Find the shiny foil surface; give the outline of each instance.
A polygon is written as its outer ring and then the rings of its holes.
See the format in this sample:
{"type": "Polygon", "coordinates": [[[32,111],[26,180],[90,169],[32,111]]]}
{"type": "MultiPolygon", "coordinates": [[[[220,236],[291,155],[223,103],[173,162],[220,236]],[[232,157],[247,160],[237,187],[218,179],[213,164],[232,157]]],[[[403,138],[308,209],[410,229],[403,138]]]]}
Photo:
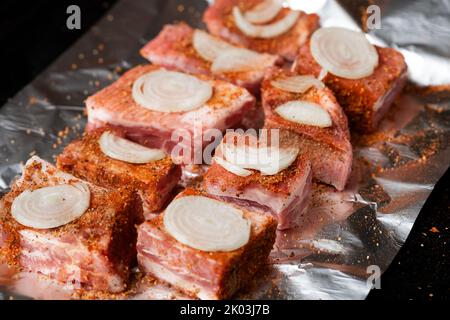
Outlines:
{"type": "MultiPolygon", "coordinates": [[[[404,54],[408,64],[410,83],[382,122],[378,131],[369,135],[353,134],[354,160],[352,177],[346,190],[341,193],[322,185],[314,185],[312,205],[301,227],[278,233],[276,244],[268,264],[250,287],[237,294],[237,299],[365,299],[379,272],[386,270],[406,239],[422,206],[438,180],[450,164],[450,94],[447,87],[450,82],[450,1],[370,1],[381,8],[381,30],[369,30],[369,39],[374,43],[397,48],[404,54]]],[[[112,82],[128,69],[146,61],[137,53],[143,45],[158,34],[164,24],[183,20],[193,26],[202,27],[201,17],[207,1],[143,0],[121,0],[92,28],[45,71],[0,109],[0,194],[6,193],[12,181],[21,171],[22,164],[34,153],[50,161],[73,139],[82,133],[85,123],[83,100],[112,82]]],[[[81,293],[69,285],[61,285],[31,274],[11,274],[6,267],[0,265],[0,298],[34,298],[39,299],[94,298],[141,299],[169,299],[186,297],[165,285],[136,271],[132,286],[128,292],[114,296],[95,293],[81,293]]],[[[364,1],[308,0],[287,1],[292,7],[320,13],[323,26],[343,26],[359,30],[364,17],[364,1]]]]}

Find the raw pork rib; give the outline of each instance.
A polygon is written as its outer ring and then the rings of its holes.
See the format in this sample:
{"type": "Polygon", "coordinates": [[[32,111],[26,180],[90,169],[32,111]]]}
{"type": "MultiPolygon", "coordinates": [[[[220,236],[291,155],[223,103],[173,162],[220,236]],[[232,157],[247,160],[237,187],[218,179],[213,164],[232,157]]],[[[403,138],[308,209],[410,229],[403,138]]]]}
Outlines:
{"type": "MultiPolygon", "coordinates": [[[[203,74],[213,76],[219,79],[222,79],[246,88],[255,95],[259,91],[259,87],[267,67],[249,71],[221,73],[212,74],[211,69],[211,62],[204,59],[198,54],[192,44],[192,40],[194,31],[190,26],[184,23],[180,23],[173,25],[165,25],[157,37],[144,46],[140,51],[142,56],[155,64],[193,74],[203,74]]],[[[273,66],[283,60],[276,56],[266,54],[268,66],[273,66]]]]}
{"type": "Polygon", "coordinates": [[[186,148],[194,148],[194,141],[200,141],[200,146],[205,146],[208,142],[204,134],[210,129],[217,129],[222,131],[241,123],[246,112],[252,109],[255,103],[255,99],[246,89],[238,87],[222,80],[213,80],[206,76],[196,76],[201,79],[210,81],[213,86],[213,96],[204,106],[192,111],[171,113],[153,111],[140,106],[134,100],[131,93],[134,81],[142,75],[160,69],[160,67],[153,65],[137,66],[126,73],[117,81],[87,99],[86,103],[88,116],[88,130],[106,125],[122,128],[129,139],[152,148],[159,148],[165,150],[169,155],[179,141],[171,137],[173,132],[177,130],[187,133],[190,141],[181,141],[180,145],[186,148]]]}
{"type": "MultiPolygon", "coordinates": [[[[258,269],[264,264],[273,246],[275,239],[276,221],[269,215],[261,214],[245,208],[238,208],[244,211],[244,217],[251,221],[251,232],[249,242],[241,248],[227,252],[208,252],[195,249],[181,243],[171,236],[165,229],[163,221],[164,212],[156,218],[140,225],[138,229],[138,261],[141,269],[159,279],[167,282],[187,293],[201,299],[228,299],[239,289],[249,285],[258,269]]],[[[199,191],[188,188],[176,197],[178,198],[193,195],[207,196],[199,191]]]]}
{"type": "MultiPolygon", "coordinates": [[[[238,6],[242,12],[251,9],[264,0],[215,0],[204,13],[203,19],[210,33],[220,37],[234,44],[241,45],[253,50],[260,52],[265,52],[282,56],[287,60],[292,61],[296,58],[299,48],[319,26],[319,16],[315,14],[308,14],[301,12],[296,24],[288,31],[276,37],[267,39],[247,37],[235,24],[232,14],[232,10],[234,6],[238,6]]],[[[290,10],[284,7],[270,23],[274,23],[284,17],[290,10]]]]}
{"type": "Polygon", "coordinates": [[[10,212],[12,203],[16,197],[24,191],[65,183],[69,181],[81,181],[70,175],[59,170],[37,157],[32,157],[26,164],[21,178],[12,187],[12,191],[3,197],[0,201],[0,254],[6,256],[10,264],[21,269],[42,274],[58,281],[75,285],[82,289],[88,289],[112,292],[119,292],[126,289],[131,267],[136,255],[136,250],[135,246],[137,234],[135,224],[142,222],[142,205],[138,195],[125,189],[120,188],[116,190],[99,187],[89,184],[91,199],[90,207],[81,217],[63,226],[51,229],[37,229],[26,227],[18,223],[12,216],[10,212]]]}
{"type": "Polygon", "coordinates": [[[167,201],[173,189],[177,184],[181,176],[181,171],[180,167],[174,164],[169,156],[164,159],[144,164],[134,164],[110,158],[101,151],[99,143],[99,139],[104,131],[109,131],[120,137],[125,136],[121,130],[105,127],[90,133],[86,133],[82,138],[71,142],[57,158],[57,162],[58,168],[97,185],[102,186],[115,188],[126,185],[135,190],[141,195],[145,211],[150,212],[159,211],[167,201]]]}
{"type": "MultiPolygon", "coordinates": [[[[349,119],[352,128],[364,132],[370,132],[376,130],[379,122],[402,90],[406,82],[407,76],[407,67],[402,54],[394,49],[388,48],[375,47],[378,53],[379,59],[378,65],[371,76],[360,79],[347,79],[336,76],[328,72],[323,81],[334,93],[340,105],[341,105],[349,119]]],[[[293,70],[300,74],[311,74],[317,76],[321,73],[321,67],[317,64],[312,55],[310,49],[309,40],[305,45],[300,48],[299,55],[293,66],[293,70]]]]}
{"type": "Polygon", "coordinates": [[[279,69],[268,74],[262,85],[262,93],[261,93],[265,115],[265,128],[271,128],[286,129],[294,133],[291,137],[293,143],[297,144],[302,152],[310,159],[312,167],[313,175],[318,180],[332,185],[339,190],[343,190],[351,172],[352,162],[352,147],[350,141],[347,119],[342,109],[337,102],[332,92],[326,88],[321,89],[313,87],[303,93],[294,93],[285,91],[272,86],[271,81],[281,78],[292,76],[292,73],[279,69]],[[284,119],[274,111],[277,107],[287,102],[297,100],[301,100],[316,103],[328,112],[332,121],[332,126],[324,128],[310,125],[301,124],[284,119]]]}
{"type": "MultiPolygon", "coordinates": [[[[268,212],[272,213],[278,222],[278,229],[286,229],[297,225],[300,221],[302,215],[307,210],[310,199],[312,174],[309,160],[304,156],[300,155],[289,167],[274,175],[262,175],[259,171],[253,170],[251,175],[245,177],[236,175],[228,171],[218,164],[214,162],[207,171],[204,177],[203,186],[206,192],[227,201],[233,202],[260,211],[268,212]]],[[[280,134],[280,148],[292,146],[289,136],[280,134]]],[[[234,133],[229,133],[223,138],[222,144],[232,139],[234,133]]],[[[220,145],[216,149],[216,156],[222,156],[220,152],[220,145]]]]}

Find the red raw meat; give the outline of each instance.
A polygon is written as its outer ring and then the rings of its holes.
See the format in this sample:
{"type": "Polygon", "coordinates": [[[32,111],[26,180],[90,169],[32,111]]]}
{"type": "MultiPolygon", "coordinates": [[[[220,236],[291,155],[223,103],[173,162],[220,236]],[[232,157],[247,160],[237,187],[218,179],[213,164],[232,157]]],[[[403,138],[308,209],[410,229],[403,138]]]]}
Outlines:
{"type": "Polygon", "coordinates": [[[350,141],[347,119],[342,109],[337,102],[332,92],[326,88],[320,89],[313,87],[308,90],[304,93],[295,93],[289,92],[276,88],[271,85],[271,81],[283,77],[292,76],[292,73],[279,69],[274,69],[271,73],[267,75],[262,85],[262,93],[261,93],[265,115],[265,128],[270,128],[287,129],[294,133],[291,138],[293,143],[297,144],[302,152],[310,159],[312,167],[313,175],[318,180],[332,185],[339,190],[343,190],[351,172],[352,162],[352,147],[350,141]],[[305,125],[289,121],[283,118],[273,111],[279,106],[287,102],[297,100],[303,100],[315,103],[324,108],[329,114],[332,120],[332,126],[324,128],[310,125],[305,125]]]}
{"type": "MultiPolygon", "coordinates": [[[[383,48],[375,46],[379,57],[379,63],[372,75],[361,79],[347,79],[336,76],[328,72],[323,81],[334,93],[340,105],[341,105],[349,119],[352,128],[364,132],[371,132],[377,129],[378,124],[402,90],[407,80],[407,66],[401,53],[394,49],[390,48],[383,48]]],[[[299,54],[293,66],[293,70],[300,74],[311,74],[317,76],[321,73],[321,66],[317,64],[312,55],[310,49],[309,41],[300,48],[299,54]]]]}
{"type": "MultiPolygon", "coordinates": [[[[192,39],[194,31],[190,26],[184,23],[179,23],[172,25],[165,25],[159,35],[144,46],[140,52],[143,57],[155,64],[193,74],[202,74],[216,77],[246,88],[254,94],[258,93],[261,81],[267,68],[264,68],[250,71],[222,73],[218,74],[212,74],[211,69],[211,62],[203,59],[196,51],[192,44],[192,39]]],[[[282,59],[277,56],[273,56],[267,55],[268,64],[274,65],[280,63],[282,59]]]]}
{"type": "Polygon", "coordinates": [[[123,137],[124,133],[120,130],[105,127],[90,133],[86,133],[82,138],[71,142],[57,158],[57,162],[58,168],[97,185],[114,188],[122,186],[128,186],[136,191],[141,195],[145,212],[155,212],[161,210],[168,199],[173,189],[179,182],[181,175],[181,171],[180,167],[174,164],[169,156],[163,159],[145,164],[134,164],[110,158],[102,152],[98,142],[103,132],[110,131],[118,136],[123,137]]]}
{"type": "MultiPolygon", "coordinates": [[[[309,160],[304,156],[300,155],[289,167],[274,175],[262,175],[259,171],[253,170],[251,175],[245,177],[236,175],[228,171],[220,165],[214,162],[205,174],[203,184],[205,191],[212,195],[237,204],[260,211],[272,213],[278,222],[278,229],[286,229],[297,225],[301,217],[307,210],[310,199],[312,174],[309,160]]],[[[292,146],[289,135],[280,134],[280,148],[292,146]]],[[[227,134],[222,142],[223,144],[235,134],[227,134]]],[[[216,156],[220,156],[220,145],[216,150],[216,156]]]]}
{"type": "Polygon", "coordinates": [[[37,229],[26,227],[20,224],[12,217],[10,210],[12,203],[16,197],[24,191],[59,184],[63,182],[80,180],[68,174],[58,170],[53,166],[37,157],[32,157],[26,164],[21,178],[15,182],[10,193],[4,196],[0,201],[0,254],[6,257],[9,263],[20,270],[30,271],[44,275],[63,283],[69,283],[83,289],[113,292],[119,292],[126,289],[129,275],[136,257],[136,250],[135,246],[137,234],[135,225],[142,221],[142,204],[138,195],[124,188],[112,189],[99,187],[88,183],[91,194],[91,201],[89,209],[79,218],[63,226],[50,229],[37,229]]]}
{"type": "MultiPolygon", "coordinates": [[[[169,154],[179,142],[170,138],[175,130],[182,130],[189,135],[190,141],[182,141],[181,145],[185,146],[185,149],[191,148],[193,153],[194,141],[199,141],[203,147],[210,142],[203,134],[210,129],[217,129],[221,131],[241,123],[247,111],[252,109],[255,103],[255,99],[246,89],[238,87],[222,80],[214,80],[207,76],[197,75],[201,79],[209,81],[213,86],[213,96],[203,107],[187,112],[166,113],[154,111],[141,107],[134,100],[131,93],[133,82],[142,75],[161,68],[154,65],[137,66],[126,73],[117,81],[87,99],[86,103],[88,116],[88,130],[108,125],[112,127],[123,129],[129,139],[152,148],[159,148],[164,150],[169,154]],[[195,129],[194,124],[198,125],[195,129]]],[[[192,158],[184,161],[192,161],[192,158]]]]}
{"type": "MultiPolygon", "coordinates": [[[[244,217],[251,221],[251,235],[248,243],[241,248],[228,252],[208,252],[195,249],[181,243],[171,236],[165,229],[163,222],[164,213],[155,218],[140,225],[138,229],[138,261],[141,269],[159,279],[167,282],[187,293],[201,299],[229,299],[236,291],[249,285],[256,273],[265,263],[275,241],[276,229],[276,221],[269,215],[254,212],[245,208],[238,208],[244,211],[244,217]]],[[[207,196],[199,191],[192,189],[186,189],[176,198],[193,195],[207,196]]]]}

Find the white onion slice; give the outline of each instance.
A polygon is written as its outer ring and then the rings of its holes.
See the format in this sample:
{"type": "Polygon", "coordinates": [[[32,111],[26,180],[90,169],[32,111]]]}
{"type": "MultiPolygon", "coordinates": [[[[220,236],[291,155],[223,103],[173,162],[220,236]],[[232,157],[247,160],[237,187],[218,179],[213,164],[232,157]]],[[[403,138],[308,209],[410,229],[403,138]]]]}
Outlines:
{"type": "Polygon", "coordinates": [[[255,25],[247,21],[240,10],[236,5],[232,11],[232,12],[236,26],[246,35],[250,37],[261,38],[273,38],[278,36],[286,32],[292,28],[298,20],[300,13],[299,11],[290,11],[286,16],[279,20],[271,24],[263,25],[255,25]]]}
{"type": "Polygon", "coordinates": [[[310,47],[311,53],[315,60],[322,68],[335,75],[343,78],[352,79],[360,79],[371,75],[378,64],[378,54],[374,46],[371,45],[363,33],[353,31],[342,28],[333,27],[322,28],[314,32],[311,38],[310,47]]]}
{"type": "Polygon", "coordinates": [[[143,75],[134,82],[132,90],[132,94],[134,101],[143,107],[154,111],[163,112],[185,112],[197,109],[203,106],[211,97],[213,93],[212,85],[208,81],[203,81],[194,76],[178,72],[161,69],[143,75]]]}
{"type": "Polygon", "coordinates": [[[109,157],[118,160],[130,163],[137,164],[142,164],[160,160],[166,157],[165,152],[159,149],[151,149],[138,144],[123,138],[117,136],[106,130],[101,136],[99,140],[99,145],[102,152],[109,157]]]}
{"type": "Polygon", "coordinates": [[[239,176],[244,177],[251,175],[252,173],[251,171],[244,169],[236,165],[235,165],[228,161],[222,158],[218,157],[213,157],[214,161],[228,171],[234,174],[239,176]]]}
{"type": "Polygon", "coordinates": [[[204,31],[196,29],[193,35],[193,46],[197,53],[204,59],[208,61],[212,62],[225,50],[235,48],[234,46],[211,35],[204,31]]]}
{"type": "Polygon", "coordinates": [[[247,244],[249,240],[251,223],[243,217],[243,212],[232,205],[209,198],[201,196],[187,196],[176,199],[170,203],[164,214],[164,226],[168,233],[178,241],[188,246],[199,250],[212,252],[221,251],[233,251],[247,244]]]}
{"type": "Polygon", "coordinates": [[[212,62],[211,69],[212,73],[237,72],[241,72],[255,70],[265,68],[273,65],[274,59],[273,55],[264,54],[260,54],[254,51],[248,49],[236,47],[225,42],[200,30],[195,30],[193,38],[193,46],[199,55],[206,60],[212,62]]]}
{"type": "Polygon", "coordinates": [[[245,18],[248,22],[256,24],[260,24],[268,22],[274,19],[283,7],[283,2],[280,0],[266,0],[253,7],[252,9],[245,12],[244,15],[245,18]]]}
{"type": "Polygon", "coordinates": [[[271,81],[271,85],[278,89],[290,92],[299,93],[304,93],[309,89],[314,86],[320,89],[324,88],[324,84],[321,81],[310,75],[306,75],[302,76],[295,76],[283,78],[271,81]]]}
{"type": "MultiPolygon", "coordinates": [[[[299,150],[295,148],[291,148],[287,149],[278,149],[278,154],[270,156],[269,160],[269,164],[260,168],[261,175],[274,175],[282,171],[290,166],[294,162],[297,157],[299,150]]],[[[269,154],[271,153],[266,153],[269,154]]]]}
{"type": "Polygon", "coordinates": [[[315,126],[320,127],[328,127],[332,125],[332,121],[329,113],[325,110],[319,105],[311,102],[305,101],[291,101],[277,107],[274,111],[286,120],[302,124],[315,126]]]}
{"type": "Polygon", "coordinates": [[[327,76],[328,72],[328,71],[323,68],[322,68],[317,79],[320,81],[321,81],[327,76]]]}
{"type": "Polygon", "coordinates": [[[240,72],[249,71],[266,68],[273,65],[273,56],[265,54],[260,54],[256,52],[246,49],[236,48],[223,51],[214,61],[211,66],[211,70],[213,73],[234,72],[240,72]]]}
{"type": "MultiPolygon", "coordinates": [[[[244,169],[251,169],[259,171],[263,175],[274,175],[289,167],[296,159],[299,151],[297,148],[263,147],[256,147],[245,145],[236,145],[232,143],[224,143],[222,146],[222,152],[226,161],[237,167],[244,169]]],[[[231,172],[227,167],[223,167],[231,172]]]]}
{"type": "Polygon", "coordinates": [[[55,228],[69,223],[82,216],[90,206],[90,192],[88,184],[81,182],[70,184],[64,184],[40,188],[32,191],[26,190],[16,197],[11,206],[11,214],[19,223],[25,226],[38,229],[46,229],[55,228]]]}

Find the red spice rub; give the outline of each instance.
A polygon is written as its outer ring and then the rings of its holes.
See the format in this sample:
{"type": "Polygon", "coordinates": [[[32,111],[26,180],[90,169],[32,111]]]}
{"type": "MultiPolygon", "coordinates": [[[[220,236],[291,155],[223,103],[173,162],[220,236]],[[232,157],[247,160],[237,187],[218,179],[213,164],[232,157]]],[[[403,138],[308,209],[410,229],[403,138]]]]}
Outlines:
{"type": "Polygon", "coordinates": [[[314,177],[321,181],[334,186],[339,190],[344,189],[351,171],[352,163],[352,149],[346,116],[333,94],[328,88],[320,88],[312,87],[303,93],[294,93],[275,88],[270,82],[280,78],[292,76],[293,74],[284,70],[278,69],[274,69],[266,77],[262,85],[262,98],[265,115],[265,128],[276,128],[284,130],[289,130],[291,133],[288,138],[294,146],[295,143],[302,152],[311,162],[314,177]],[[305,125],[285,119],[275,112],[276,108],[289,101],[305,101],[315,103],[327,111],[331,118],[332,122],[332,126],[324,128],[311,125],[305,125]]]}
{"type": "MultiPolygon", "coordinates": [[[[288,195],[292,192],[291,187],[291,183],[296,181],[299,176],[307,175],[309,171],[309,166],[308,161],[305,156],[299,155],[289,167],[273,175],[262,175],[259,171],[247,169],[253,173],[248,176],[238,176],[228,171],[221,166],[215,163],[213,163],[204,176],[204,184],[215,184],[220,181],[221,187],[224,191],[228,188],[239,191],[242,191],[250,186],[257,186],[261,187],[267,191],[275,193],[280,193],[284,195],[288,195]]],[[[293,146],[292,141],[288,135],[282,133],[279,135],[280,139],[279,144],[281,149],[288,148],[293,146]]],[[[233,133],[225,136],[221,143],[231,143],[230,141],[234,135],[233,133]]],[[[219,146],[216,150],[216,156],[222,157],[219,146]]],[[[232,140],[235,144],[242,139],[232,140]]],[[[268,144],[270,147],[270,135],[268,135],[268,144]]],[[[258,141],[258,145],[260,145],[260,141],[258,141]]]]}
{"type": "Polygon", "coordinates": [[[125,186],[116,190],[99,187],[89,184],[91,195],[90,207],[81,217],[65,225],[51,229],[36,229],[20,225],[11,215],[11,205],[15,198],[25,190],[33,190],[43,187],[78,181],[75,177],[61,172],[51,165],[34,156],[27,163],[24,169],[22,177],[12,186],[12,190],[0,200],[0,251],[2,255],[7,257],[9,264],[21,269],[42,274],[61,282],[77,285],[82,289],[116,292],[123,291],[127,286],[127,282],[136,253],[135,243],[137,235],[135,225],[142,221],[142,205],[138,195],[129,188],[125,186]]]}
{"type": "Polygon", "coordinates": [[[63,153],[57,157],[57,165],[59,169],[73,174],[78,177],[86,180],[101,186],[117,188],[125,185],[133,189],[141,194],[144,204],[144,208],[150,211],[156,211],[160,210],[168,198],[172,190],[177,184],[181,176],[181,170],[179,166],[175,165],[169,155],[163,159],[145,164],[134,164],[110,158],[101,151],[98,141],[103,132],[109,131],[120,137],[124,137],[125,133],[121,130],[108,127],[104,127],[85,134],[82,138],[74,141],[65,148],[63,153]]]}
{"type": "MultiPolygon", "coordinates": [[[[387,48],[376,47],[379,58],[379,62],[373,74],[367,77],[360,79],[347,79],[336,76],[328,72],[323,81],[334,93],[339,103],[343,108],[349,118],[352,128],[363,132],[374,131],[377,127],[380,120],[387,111],[392,103],[401,91],[406,81],[406,75],[407,67],[402,54],[394,49],[387,48]]],[[[318,77],[322,67],[315,61],[311,53],[309,41],[300,48],[299,54],[293,66],[293,70],[300,74],[311,74],[318,77]]]]}
{"type": "MultiPolygon", "coordinates": [[[[276,221],[270,216],[237,207],[242,210],[245,218],[251,221],[251,232],[249,242],[241,248],[228,252],[207,252],[195,249],[180,243],[166,231],[163,222],[164,213],[152,220],[146,222],[139,227],[138,246],[138,259],[140,267],[145,271],[160,279],[170,283],[189,294],[202,299],[229,299],[238,290],[247,286],[260,268],[264,265],[274,243],[276,232],[276,221]]],[[[199,191],[192,189],[187,189],[176,197],[178,198],[192,195],[209,196],[199,191]]]]}
{"type": "MultiPolygon", "coordinates": [[[[205,191],[221,199],[249,208],[253,208],[259,211],[273,214],[278,223],[278,229],[286,229],[298,225],[301,217],[306,211],[309,204],[310,196],[312,175],[310,162],[306,156],[300,154],[288,167],[273,175],[264,175],[255,170],[248,170],[252,172],[249,176],[240,176],[230,172],[219,164],[215,162],[209,168],[204,177],[203,186],[205,191]]],[[[281,132],[280,139],[279,148],[283,149],[288,148],[293,146],[291,137],[281,132]]],[[[222,143],[234,143],[228,140],[234,136],[229,134],[224,138],[222,143]]],[[[216,150],[216,155],[222,158],[220,145],[216,150]]],[[[240,142],[235,140],[235,144],[240,142]]]]}

